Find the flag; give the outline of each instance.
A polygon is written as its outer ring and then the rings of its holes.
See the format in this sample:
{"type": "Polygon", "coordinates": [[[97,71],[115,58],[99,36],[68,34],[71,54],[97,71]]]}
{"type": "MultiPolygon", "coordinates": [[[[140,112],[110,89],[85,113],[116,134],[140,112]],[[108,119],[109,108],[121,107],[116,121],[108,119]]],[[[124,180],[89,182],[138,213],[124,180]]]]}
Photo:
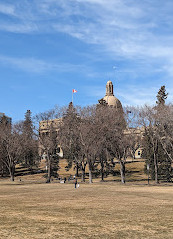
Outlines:
{"type": "Polygon", "coordinates": [[[75,93],[78,91],[74,89],[73,88],[72,92],[75,93]]]}

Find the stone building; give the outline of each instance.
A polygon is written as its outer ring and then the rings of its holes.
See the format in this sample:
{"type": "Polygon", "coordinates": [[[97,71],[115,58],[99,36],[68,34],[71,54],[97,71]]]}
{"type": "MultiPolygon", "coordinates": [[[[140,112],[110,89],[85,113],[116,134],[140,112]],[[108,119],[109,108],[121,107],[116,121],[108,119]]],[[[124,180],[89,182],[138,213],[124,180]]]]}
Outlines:
{"type": "MultiPolygon", "coordinates": [[[[119,99],[118,99],[114,96],[114,92],[113,83],[109,80],[106,85],[106,93],[104,97],[99,100],[98,99],[99,104],[106,105],[110,107],[115,107],[120,114],[122,114],[122,118],[123,116],[123,108],[121,103],[119,99]]],[[[137,159],[141,158],[142,153],[142,149],[138,141],[138,139],[142,137],[143,131],[139,128],[127,128],[124,130],[124,134],[129,135],[130,135],[136,139],[136,145],[134,145],[135,150],[136,148],[135,152],[132,153],[133,157],[133,158],[137,159]]]]}
{"type": "Polygon", "coordinates": [[[1,113],[0,111],[0,123],[5,122],[7,124],[11,125],[12,121],[12,118],[5,115],[5,113],[1,113]]]}
{"type": "MultiPolygon", "coordinates": [[[[45,136],[49,135],[50,131],[54,132],[56,134],[58,130],[58,127],[61,122],[62,119],[60,117],[59,119],[55,119],[40,121],[39,124],[39,133],[41,138],[45,136]]],[[[43,145],[39,143],[39,155],[44,159],[46,158],[46,154],[45,154],[43,145]]],[[[63,157],[63,153],[62,149],[58,144],[57,146],[56,153],[61,157],[63,157]]]]}
{"type": "Polygon", "coordinates": [[[120,101],[114,96],[113,87],[113,83],[110,81],[108,81],[106,85],[106,92],[105,96],[101,99],[99,101],[100,104],[107,104],[108,106],[115,107],[121,111],[123,111],[122,105],[120,101]]]}
{"type": "MultiPolygon", "coordinates": [[[[98,99],[99,104],[111,107],[115,107],[120,114],[122,114],[122,118],[123,116],[123,108],[121,103],[119,99],[118,99],[114,96],[113,83],[109,80],[106,85],[106,93],[104,97],[99,100],[98,99]]],[[[40,124],[40,134],[49,134],[50,128],[51,127],[55,132],[58,130],[58,126],[60,123],[62,119],[51,119],[53,120],[41,121],[40,124]]],[[[137,138],[141,137],[142,133],[141,129],[127,128],[124,131],[124,133],[128,135],[132,135],[137,138]]],[[[141,158],[142,150],[142,148],[137,146],[140,143],[136,142],[136,150],[133,157],[137,159],[137,158],[141,158]]],[[[63,152],[60,146],[56,146],[58,147],[58,150],[59,156],[63,157],[63,152]]]]}

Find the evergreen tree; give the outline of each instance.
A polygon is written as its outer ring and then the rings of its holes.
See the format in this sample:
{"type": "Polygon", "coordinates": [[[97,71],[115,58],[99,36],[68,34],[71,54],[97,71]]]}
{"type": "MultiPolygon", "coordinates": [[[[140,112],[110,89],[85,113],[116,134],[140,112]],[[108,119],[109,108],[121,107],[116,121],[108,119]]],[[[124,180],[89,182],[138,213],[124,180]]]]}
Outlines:
{"type": "Polygon", "coordinates": [[[80,160],[81,154],[81,148],[79,140],[79,125],[80,119],[72,102],[70,102],[68,107],[62,118],[62,122],[59,132],[58,130],[58,135],[60,139],[60,143],[63,149],[64,155],[68,162],[68,167],[66,167],[66,170],[69,170],[72,165],[72,161],[75,165],[76,173],[77,178],[79,175],[80,160]]]}
{"type": "Polygon", "coordinates": [[[166,93],[165,85],[161,86],[160,90],[158,92],[157,97],[156,95],[157,99],[156,103],[158,106],[162,106],[165,105],[165,100],[167,99],[168,93],[166,93]]]}
{"type": "Polygon", "coordinates": [[[23,129],[24,147],[24,156],[23,154],[24,161],[24,165],[30,169],[31,171],[32,169],[32,167],[38,164],[39,157],[38,155],[37,142],[34,138],[34,133],[32,119],[31,114],[32,114],[30,110],[27,110],[26,114],[25,112],[25,118],[23,124],[23,129]]]}
{"type": "Polygon", "coordinates": [[[156,126],[155,132],[157,132],[158,142],[158,174],[159,178],[167,181],[171,181],[171,162],[170,157],[165,153],[167,152],[169,152],[169,147],[168,147],[163,143],[167,137],[166,130],[167,129],[169,124],[168,120],[165,120],[165,116],[168,110],[167,104],[166,106],[165,103],[166,98],[167,100],[168,93],[166,93],[166,90],[164,85],[163,85],[158,92],[157,97],[156,95],[157,99],[156,104],[157,104],[156,108],[155,119],[155,128],[156,126]],[[166,152],[165,152],[165,148],[166,150],[166,152]]]}
{"type": "Polygon", "coordinates": [[[143,136],[142,146],[143,144],[142,158],[145,158],[146,160],[145,166],[144,170],[147,175],[147,165],[149,165],[149,173],[152,180],[156,179],[155,178],[155,172],[154,159],[153,144],[153,140],[151,138],[151,133],[149,129],[145,128],[145,132],[143,136]]]}
{"type": "Polygon", "coordinates": [[[34,134],[33,129],[33,125],[31,117],[31,113],[32,114],[30,110],[27,110],[26,114],[25,112],[25,117],[23,125],[23,134],[25,134],[28,138],[32,139],[33,137],[33,132],[34,134]]]}
{"type": "Polygon", "coordinates": [[[145,129],[143,140],[143,153],[142,157],[147,159],[146,161],[145,170],[146,172],[147,164],[149,164],[150,168],[149,172],[152,179],[155,179],[156,183],[161,180],[171,181],[171,146],[169,132],[167,132],[167,129],[170,128],[170,123],[171,117],[169,116],[170,112],[169,106],[165,105],[165,100],[168,94],[166,94],[165,86],[162,86],[157,95],[157,106],[153,108],[148,107],[143,117],[143,122],[149,122],[144,125],[145,129]]]}

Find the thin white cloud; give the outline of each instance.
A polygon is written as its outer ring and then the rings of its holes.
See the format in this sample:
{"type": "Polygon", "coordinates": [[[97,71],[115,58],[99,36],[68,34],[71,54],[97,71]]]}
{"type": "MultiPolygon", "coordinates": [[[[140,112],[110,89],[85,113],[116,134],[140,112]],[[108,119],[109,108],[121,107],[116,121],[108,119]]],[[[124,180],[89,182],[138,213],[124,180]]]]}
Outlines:
{"type": "MultiPolygon", "coordinates": [[[[160,19],[155,15],[158,11],[157,7],[154,8],[152,4],[150,4],[146,1],[144,1],[145,5],[134,4],[138,1],[136,1],[132,4],[128,1],[109,1],[93,0],[95,1],[86,0],[84,1],[77,1],[81,6],[85,6],[88,10],[88,15],[85,17],[85,9],[83,17],[76,22],[71,19],[72,13],[66,12],[64,7],[64,20],[53,25],[55,30],[59,32],[63,32],[81,40],[89,44],[95,44],[103,46],[112,56],[120,56],[135,59],[133,58],[144,59],[153,58],[157,61],[156,57],[170,59],[173,52],[172,41],[172,35],[170,34],[163,36],[162,32],[164,29],[160,28],[160,19]],[[149,8],[148,12],[145,10],[149,8]]],[[[165,20],[165,24],[169,25],[169,22],[165,20]]],[[[165,16],[167,9],[162,8],[165,12],[165,16]]],[[[161,3],[159,7],[162,7],[161,3]]],[[[72,6],[73,10],[74,6],[72,6]]]]}
{"type": "Polygon", "coordinates": [[[8,15],[12,15],[12,16],[16,14],[14,13],[15,11],[15,7],[13,5],[9,5],[0,3],[0,13],[8,15]]]}
{"type": "Polygon", "coordinates": [[[38,73],[43,72],[47,69],[48,65],[47,66],[46,62],[32,58],[20,58],[5,56],[1,55],[0,58],[0,64],[8,67],[20,69],[25,71],[30,72],[38,73]]]}
{"type": "Polygon", "coordinates": [[[11,24],[1,23],[0,26],[0,30],[6,31],[14,33],[30,33],[37,32],[38,29],[36,24],[32,23],[34,24],[27,23],[19,24],[21,23],[17,24],[11,24]]]}
{"type": "Polygon", "coordinates": [[[6,23],[0,22],[0,30],[18,33],[52,32],[57,33],[62,32],[80,40],[88,44],[96,45],[96,50],[99,51],[113,59],[130,59],[134,61],[138,61],[149,62],[154,65],[158,64],[165,73],[172,74],[173,36],[173,27],[171,23],[173,21],[173,17],[171,9],[173,9],[173,4],[172,0],[162,1],[154,0],[150,1],[146,0],[142,1],[134,0],[74,0],[39,0],[35,1],[23,0],[22,4],[14,2],[10,5],[4,4],[0,4],[0,12],[16,17],[17,21],[16,23],[10,20],[6,23]]]}
{"type": "Polygon", "coordinates": [[[149,89],[145,87],[145,88],[143,87],[142,89],[136,86],[132,86],[132,85],[128,87],[130,88],[125,88],[121,90],[118,91],[118,95],[123,101],[125,106],[126,105],[140,105],[149,104],[153,104],[155,103],[155,99],[157,90],[155,87],[153,87],[149,89]]]}
{"type": "Polygon", "coordinates": [[[0,55],[0,64],[8,67],[15,68],[28,72],[37,73],[42,73],[50,71],[67,72],[78,72],[82,73],[83,72],[90,71],[90,69],[84,65],[65,63],[53,63],[38,59],[32,58],[19,58],[0,55]]]}
{"type": "MultiPolygon", "coordinates": [[[[118,96],[122,101],[124,105],[130,105],[134,106],[136,105],[141,106],[145,104],[152,105],[154,105],[156,101],[156,96],[158,91],[159,91],[160,86],[158,83],[157,87],[149,87],[151,88],[146,87],[140,88],[136,85],[130,85],[128,88],[127,86],[124,88],[118,91],[118,96]]],[[[167,103],[171,102],[173,98],[172,96],[173,90],[170,89],[166,91],[169,93],[168,96],[167,103]]],[[[166,88],[167,90],[167,85],[166,88]]]]}

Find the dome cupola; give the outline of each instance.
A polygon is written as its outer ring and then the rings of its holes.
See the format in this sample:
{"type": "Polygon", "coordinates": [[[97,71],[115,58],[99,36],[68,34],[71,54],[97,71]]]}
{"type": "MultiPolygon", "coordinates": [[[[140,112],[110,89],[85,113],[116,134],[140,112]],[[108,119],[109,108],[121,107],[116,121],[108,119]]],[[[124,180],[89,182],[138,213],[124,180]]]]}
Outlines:
{"type": "Polygon", "coordinates": [[[122,106],[120,101],[114,96],[113,89],[113,83],[109,80],[106,85],[106,93],[102,100],[106,102],[105,103],[109,106],[116,107],[118,109],[122,110],[122,106]]]}
{"type": "Polygon", "coordinates": [[[111,81],[108,81],[106,85],[106,96],[114,96],[113,91],[113,85],[111,81]]]}

